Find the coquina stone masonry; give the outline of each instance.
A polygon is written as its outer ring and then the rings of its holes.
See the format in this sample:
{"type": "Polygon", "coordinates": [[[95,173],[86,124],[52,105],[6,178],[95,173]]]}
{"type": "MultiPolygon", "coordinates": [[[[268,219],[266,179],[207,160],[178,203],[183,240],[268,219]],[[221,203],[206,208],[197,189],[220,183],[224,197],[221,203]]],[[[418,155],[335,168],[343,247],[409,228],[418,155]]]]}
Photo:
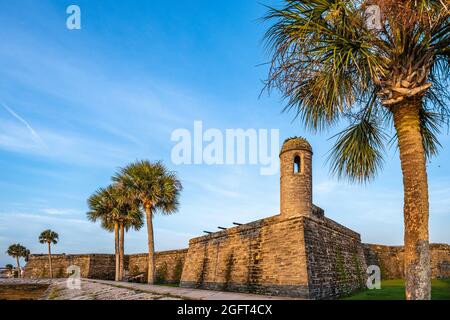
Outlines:
{"type": "MultiPolygon", "coordinates": [[[[68,268],[71,266],[78,266],[80,269],[80,276],[83,278],[98,278],[112,280],[114,279],[115,266],[114,261],[114,255],[102,254],[84,254],[76,255],[54,254],[53,253],[52,258],[53,276],[56,278],[63,278],[68,276],[68,268]]],[[[47,254],[35,254],[30,256],[25,268],[24,275],[25,278],[49,278],[49,263],[47,254]]]]}
{"type": "MultiPolygon", "coordinates": [[[[167,283],[176,284],[180,282],[186,255],[187,249],[175,250],[159,252],[155,254],[155,263],[156,283],[167,283]]],[[[126,256],[125,267],[131,277],[132,276],[142,275],[142,279],[144,282],[147,278],[147,268],[148,266],[147,261],[148,254],[134,254],[126,256]]]]}
{"type": "Polygon", "coordinates": [[[303,234],[303,223],[300,217],[285,218],[280,216],[275,216],[209,235],[191,240],[183,271],[181,286],[186,287],[267,294],[298,296],[307,296],[308,292],[306,256],[303,234]]]}
{"type": "MultiPolygon", "coordinates": [[[[84,278],[93,279],[114,280],[115,274],[115,255],[109,254],[87,254],[73,255],[57,254],[52,256],[52,265],[55,278],[64,278],[69,276],[68,269],[72,265],[80,267],[80,277],[84,278]]],[[[155,256],[155,269],[161,283],[178,283],[180,280],[185,257],[187,250],[173,250],[171,251],[157,252],[155,256]]],[[[43,254],[37,255],[30,255],[24,273],[24,278],[48,278],[49,274],[49,268],[48,255],[43,254]]],[[[147,254],[133,254],[124,256],[126,274],[130,277],[141,276],[142,279],[146,279],[147,273],[147,254]]]]}
{"type": "MultiPolygon", "coordinates": [[[[392,246],[369,244],[364,244],[364,252],[366,261],[368,265],[376,265],[380,267],[382,279],[395,279],[404,278],[404,266],[403,262],[404,256],[404,250],[403,246],[392,246]]],[[[450,245],[446,244],[430,244],[431,268],[432,274],[432,278],[450,278],[450,245]]]]}

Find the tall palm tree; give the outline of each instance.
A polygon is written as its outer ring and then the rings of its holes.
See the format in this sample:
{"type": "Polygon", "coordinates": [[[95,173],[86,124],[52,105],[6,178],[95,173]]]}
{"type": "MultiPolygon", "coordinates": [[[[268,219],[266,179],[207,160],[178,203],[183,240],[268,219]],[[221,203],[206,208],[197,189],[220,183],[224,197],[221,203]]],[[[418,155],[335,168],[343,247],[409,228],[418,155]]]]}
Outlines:
{"type": "Polygon", "coordinates": [[[382,167],[385,147],[389,142],[388,129],[395,130],[391,140],[396,142],[399,150],[403,176],[404,198],[406,299],[430,299],[431,283],[428,222],[429,218],[429,208],[426,160],[437,153],[440,145],[437,136],[442,126],[448,123],[448,79],[450,56],[450,33],[448,0],[286,0],[280,9],[270,8],[265,20],[272,23],[267,32],[265,39],[272,56],[271,65],[266,85],[268,90],[278,89],[287,101],[286,110],[293,109],[306,127],[314,131],[328,129],[347,122],[349,127],[336,135],[336,143],[330,153],[331,171],[339,177],[348,177],[351,181],[366,182],[373,179],[382,167]],[[369,23],[367,11],[374,8],[381,11],[379,23],[369,23]]]}
{"type": "Polygon", "coordinates": [[[115,239],[115,259],[116,263],[115,280],[118,281],[123,279],[124,271],[124,232],[132,228],[138,231],[143,225],[142,214],[137,203],[134,199],[127,197],[122,188],[115,184],[98,190],[88,199],[88,205],[90,210],[87,214],[89,220],[95,222],[100,219],[103,228],[110,232],[114,231],[115,239]]]}
{"type": "Polygon", "coordinates": [[[48,250],[49,268],[49,272],[50,278],[53,278],[52,262],[51,249],[51,244],[57,245],[59,239],[59,235],[55,232],[49,229],[42,232],[39,237],[39,241],[41,244],[45,244],[45,242],[48,246],[48,250]]]}
{"type": "Polygon", "coordinates": [[[29,255],[29,251],[23,246],[22,245],[17,243],[18,244],[14,244],[10,245],[6,253],[10,256],[16,259],[18,273],[18,277],[21,277],[21,273],[20,260],[21,257],[25,258],[29,255]]]}
{"type": "Polygon", "coordinates": [[[175,173],[170,171],[160,162],[153,163],[144,160],[135,162],[120,170],[112,179],[127,190],[129,194],[139,201],[140,205],[145,209],[148,238],[148,283],[153,284],[155,275],[154,246],[153,224],[152,220],[155,213],[160,212],[167,215],[176,212],[178,208],[178,201],[182,186],[175,173]]]}

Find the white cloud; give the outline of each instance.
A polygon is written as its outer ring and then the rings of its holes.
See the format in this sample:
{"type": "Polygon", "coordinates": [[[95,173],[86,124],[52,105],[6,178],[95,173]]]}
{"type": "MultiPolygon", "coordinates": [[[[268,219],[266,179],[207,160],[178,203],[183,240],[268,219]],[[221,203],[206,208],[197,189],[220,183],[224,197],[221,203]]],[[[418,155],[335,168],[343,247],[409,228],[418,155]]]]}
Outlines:
{"type": "Polygon", "coordinates": [[[63,215],[78,214],[82,212],[80,210],[70,209],[52,208],[44,208],[40,210],[42,212],[49,215],[63,215]]]}

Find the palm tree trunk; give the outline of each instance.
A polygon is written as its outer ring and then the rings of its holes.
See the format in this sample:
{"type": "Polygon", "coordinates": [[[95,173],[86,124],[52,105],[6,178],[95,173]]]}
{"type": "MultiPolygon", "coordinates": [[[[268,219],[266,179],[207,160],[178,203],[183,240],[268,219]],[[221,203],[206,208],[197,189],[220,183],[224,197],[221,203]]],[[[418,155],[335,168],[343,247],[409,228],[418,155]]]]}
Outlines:
{"type": "Polygon", "coordinates": [[[421,99],[413,100],[412,99],[397,105],[393,111],[395,128],[397,133],[401,164],[403,176],[404,194],[404,219],[405,231],[404,236],[405,248],[404,261],[406,284],[406,299],[411,300],[429,300],[431,297],[431,275],[429,245],[429,233],[428,229],[429,215],[428,184],[427,180],[426,159],[420,127],[419,111],[422,106],[421,99]]]}
{"type": "Polygon", "coordinates": [[[150,205],[146,205],[145,207],[148,238],[148,284],[153,284],[154,282],[154,239],[153,235],[152,214],[152,208],[150,205]]]}
{"type": "Polygon", "coordinates": [[[118,222],[115,222],[114,225],[115,244],[115,281],[119,281],[120,266],[119,253],[119,226],[118,222]]]}
{"type": "Polygon", "coordinates": [[[120,271],[119,273],[120,277],[120,281],[123,281],[124,277],[124,235],[125,231],[124,228],[124,224],[122,221],[120,224],[120,245],[119,249],[120,261],[120,271]]]}
{"type": "Polygon", "coordinates": [[[49,241],[48,243],[48,251],[49,267],[49,272],[50,278],[53,278],[52,261],[51,254],[51,245],[49,241]]]}
{"type": "Polygon", "coordinates": [[[21,276],[20,267],[20,263],[19,256],[16,256],[16,260],[18,272],[18,278],[22,277],[21,276]]]}

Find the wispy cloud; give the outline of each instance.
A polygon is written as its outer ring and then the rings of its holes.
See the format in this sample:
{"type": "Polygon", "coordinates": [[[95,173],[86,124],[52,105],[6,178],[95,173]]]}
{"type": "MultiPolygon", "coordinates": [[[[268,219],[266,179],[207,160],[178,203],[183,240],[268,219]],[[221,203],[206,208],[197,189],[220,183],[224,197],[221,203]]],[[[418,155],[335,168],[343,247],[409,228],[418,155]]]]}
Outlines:
{"type": "Polygon", "coordinates": [[[30,133],[32,137],[36,142],[45,147],[47,147],[46,146],[43,140],[28,122],[9,107],[5,104],[3,103],[2,105],[7,112],[8,112],[15,118],[23,124],[24,124],[30,133]]]}
{"type": "Polygon", "coordinates": [[[60,208],[44,208],[39,211],[43,212],[44,214],[53,215],[65,215],[76,214],[80,214],[82,213],[80,210],[60,208]]]}
{"type": "Polygon", "coordinates": [[[46,147],[36,143],[34,139],[30,139],[28,130],[25,131],[23,127],[11,122],[0,120],[0,148],[10,151],[31,155],[58,161],[64,163],[76,164],[81,166],[112,167],[116,167],[135,157],[136,152],[132,145],[127,145],[113,141],[106,141],[106,139],[95,137],[89,137],[82,133],[62,131],[57,129],[43,128],[40,131],[41,135],[46,142],[46,147]]]}

